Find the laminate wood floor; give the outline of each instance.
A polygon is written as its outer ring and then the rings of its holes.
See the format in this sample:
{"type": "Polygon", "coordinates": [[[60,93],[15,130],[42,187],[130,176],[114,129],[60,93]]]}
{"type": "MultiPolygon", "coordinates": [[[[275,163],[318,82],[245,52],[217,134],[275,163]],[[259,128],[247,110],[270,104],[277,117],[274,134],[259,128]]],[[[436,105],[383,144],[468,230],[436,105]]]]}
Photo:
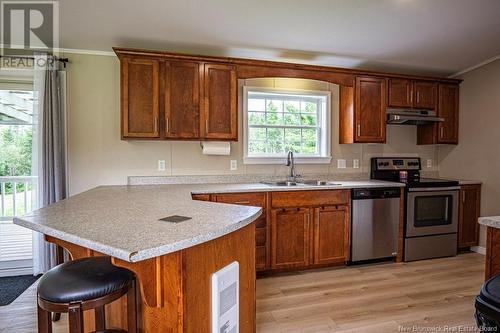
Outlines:
{"type": "MultiPolygon", "coordinates": [[[[422,332],[428,332],[430,327],[448,326],[450,331],[455,328],[457,332],[473,332],[474,298],[483,282],[484,268],[484,256],[474,253],[466,253],[456,257],[398,264],[391,263],[318,270],[257,279],[257,332],[309,332],[368,333],[413,332],[414,327],[422,332]]],[[[0,333],[21,333],[36,332],[36,313],[35,300],[36,286],[34,285],[9,306],[0,307],[0,333]]],[[[62,320],[54,325],[54,333],[67,332],[66,316],[62,320]]]]}

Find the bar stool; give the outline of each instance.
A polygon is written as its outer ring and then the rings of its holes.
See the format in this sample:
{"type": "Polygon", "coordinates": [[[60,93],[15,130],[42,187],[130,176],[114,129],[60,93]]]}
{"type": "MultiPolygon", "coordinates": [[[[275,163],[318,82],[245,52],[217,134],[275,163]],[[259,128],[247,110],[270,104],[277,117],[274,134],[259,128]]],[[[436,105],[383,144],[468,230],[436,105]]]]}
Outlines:
{"type": "Polygon", "coordinates": [[[41,277],[37,288],[38,302],[38,333],[52,333],[51,312],[60,313],[68,313],[69,333],[83,333],[83,311],[95,308],[95,320],[96,332],[104,333],[119,332],[137,333],[136,294],[136,280],[132,271],[112,265],[110,257],[100,256],[73,260],[57,266],[50,270],[41,277]],[[106,330],[105,323],[105,306],[127,294],[127,331],[121,330],[106,330]]]}

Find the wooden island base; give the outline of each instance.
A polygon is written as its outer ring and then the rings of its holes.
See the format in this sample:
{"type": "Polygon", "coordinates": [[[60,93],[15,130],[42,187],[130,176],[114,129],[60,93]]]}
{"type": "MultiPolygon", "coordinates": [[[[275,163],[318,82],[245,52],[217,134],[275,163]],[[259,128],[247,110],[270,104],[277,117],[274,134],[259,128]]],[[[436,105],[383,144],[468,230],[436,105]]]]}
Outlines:
{"type": "MultiPolygon", "coordinates": [[[[256,311],[255,290],[255,225],[251,224],[241,229],[211,241],[169,254],[137,262],[129,262],[114,258],[112,260],[115,265],[124,267],[134,272],[137,277],[140,295],[138,299],[138,332],[187,332],[198,333],[211,331],[211,274],[234,261],[238,261],[240,266],[240,286],[239,290],[240,308],[240,333],[255,332],[256,328],[255,315],[256,311]]],[[[106,318],[107,328],[126,328],[126,298],[121,298],[106,307],[106,318]]],[[[98,252],[46,235],[46,240],[65,248],[73,259],[104,255],[98,252]]],[[[93,309],[84,313],[85,333],[95,330],[93,309]]]]}

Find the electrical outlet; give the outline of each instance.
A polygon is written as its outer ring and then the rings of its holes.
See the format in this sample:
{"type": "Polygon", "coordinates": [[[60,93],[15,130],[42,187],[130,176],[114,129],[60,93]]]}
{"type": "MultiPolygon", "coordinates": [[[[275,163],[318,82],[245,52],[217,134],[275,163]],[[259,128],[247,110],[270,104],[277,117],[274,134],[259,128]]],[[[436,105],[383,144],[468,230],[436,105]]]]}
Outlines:
{"type": "Polygon", "coordinates": [[[353,159],[353,167],[354,169],[358,169],[359,167],[359,159],[353,159]]]}
{"type": "Polygon", "coordinates": [[[344,159],[338,159],[337,162],[337,168],[340,169],[345,169],[346,167],[346,160],[344,159]]]}
{"type": "Polygon", "coordinates": [[[158,160],[158,171],[165,171],[166,169],[166,161],[164,160],[158,160]]]}
{"type": "Polygon", "coordinates": [[[432,168],[433,166],[433,160],[431,159],[427,159],[426,163],[427,167],[428,168],[432,168]]]}
{"type": "Polygon", "coordinates": [[[233,171],[237,170],[237,160],[230,160],[230,170],[233,171]]]}

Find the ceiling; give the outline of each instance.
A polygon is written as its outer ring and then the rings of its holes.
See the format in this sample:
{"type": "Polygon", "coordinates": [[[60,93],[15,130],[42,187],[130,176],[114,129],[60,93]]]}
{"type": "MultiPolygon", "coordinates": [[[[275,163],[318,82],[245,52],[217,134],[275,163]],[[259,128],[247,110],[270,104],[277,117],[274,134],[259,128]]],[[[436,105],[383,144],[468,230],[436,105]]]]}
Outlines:
{"type": "Polygon", "coordinates": [[[387,71],[448,76],[500,55],[500,0],[255,0],[149,0],[145,1],[129,0],[60,0],[61,48],[108,51],[114,46],[144,48],[211,55],[242,57],[275,60],[387,71]]]}

